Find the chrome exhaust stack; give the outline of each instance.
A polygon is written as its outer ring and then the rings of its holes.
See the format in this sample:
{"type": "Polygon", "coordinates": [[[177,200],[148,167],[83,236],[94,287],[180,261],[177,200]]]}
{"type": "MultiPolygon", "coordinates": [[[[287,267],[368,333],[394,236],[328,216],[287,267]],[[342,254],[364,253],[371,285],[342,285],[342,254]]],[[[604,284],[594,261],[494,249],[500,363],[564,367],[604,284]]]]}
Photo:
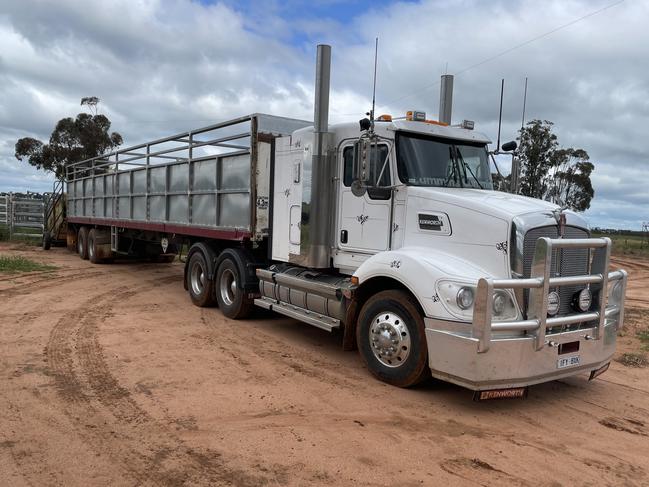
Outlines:
{"type": "Polygon", "coordinates": [[[300,255],[289,254],[289,262],[312,268],[328,268],[330,264],[330,251],[332,243],[332,218],[334,205],[332,199],[333,191],[332,180],[334,155],[331,150],[331,135],[328,131],[328,122],[331,58],[331,45],[317,45],[317,52],[315,86],[313,143],[310,148],[311,158],[305,156],[303,166],[303,177],[300,237],[300,255]]]}
{"type": "Polygon", "coordinates": [[[441,122],[451,125],[452,111],[453,85],[454,76],[446,74],[441,76],[439,111],[438,119],[441,122]]]}

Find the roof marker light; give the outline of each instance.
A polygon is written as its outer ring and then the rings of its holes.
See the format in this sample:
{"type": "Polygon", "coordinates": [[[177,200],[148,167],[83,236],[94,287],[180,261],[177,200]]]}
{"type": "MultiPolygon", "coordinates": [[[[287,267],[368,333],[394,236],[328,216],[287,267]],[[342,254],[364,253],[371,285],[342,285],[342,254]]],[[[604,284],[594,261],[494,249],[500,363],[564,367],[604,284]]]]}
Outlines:
{"type": "Polygon", "coordinates": [[[426,119],[426,113],[422,111],[418,111],[413,110],[406,112],[406,120],[411,121],[425,121],[426,119]]]}
{"type": "Polygon", "coordinates": [[[473,130],[475,125],[475,122],[470,120],[463,120],[461,126],[462,128],[470,130],[473,130]]]}

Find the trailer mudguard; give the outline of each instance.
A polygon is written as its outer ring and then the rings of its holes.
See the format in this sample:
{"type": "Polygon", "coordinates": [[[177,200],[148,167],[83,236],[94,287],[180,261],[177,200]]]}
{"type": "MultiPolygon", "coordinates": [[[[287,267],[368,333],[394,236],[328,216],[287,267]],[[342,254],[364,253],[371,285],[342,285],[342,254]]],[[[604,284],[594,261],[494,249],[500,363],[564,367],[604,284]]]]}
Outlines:
{"type": "Polygon", "coordinates": [[[242,281],[239,288],[250,292],[258,292],[259,286],[259,282],[256,273],[256,269],[264,264],[257,263],[253,255],[245,249],[241,248],[225,248],[218,256],[214,264],[214,274],[221,263],[225,258],[229,258],[235,262],[239,270],[240,276],[242,276],[242,281]]]}

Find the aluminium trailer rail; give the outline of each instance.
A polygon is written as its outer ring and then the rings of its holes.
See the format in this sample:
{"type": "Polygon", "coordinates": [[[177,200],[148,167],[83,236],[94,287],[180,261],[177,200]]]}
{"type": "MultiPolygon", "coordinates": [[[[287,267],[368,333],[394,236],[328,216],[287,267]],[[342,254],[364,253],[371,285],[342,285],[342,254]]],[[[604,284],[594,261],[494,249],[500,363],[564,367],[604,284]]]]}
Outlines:
{"type": "Polygon", "coordinates": [[[269,219],[269,184],[275,137],[288,135],[300,128],[311,126],[313,122],[255,113],[250,115],[115,151],[95,158],[68,165],[66,169],[67,195],[67,219],[69,223],[100,225],[156,231],[165,233],[235,240],[251,239],[259,240],[268,235],[269,219]]]}

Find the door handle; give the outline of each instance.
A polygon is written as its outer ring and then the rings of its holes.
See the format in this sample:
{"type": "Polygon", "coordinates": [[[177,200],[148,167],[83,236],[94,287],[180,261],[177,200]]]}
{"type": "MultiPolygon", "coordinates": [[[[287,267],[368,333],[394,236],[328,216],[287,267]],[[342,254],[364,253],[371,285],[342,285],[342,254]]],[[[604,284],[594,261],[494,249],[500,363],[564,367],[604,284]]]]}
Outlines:
{"type": "Polygon", "coordinates": [[[346,244],[348,241],[348,231],[346,230],[342,230],[340,235],[340,239],[341,243],[346,244]]]}

